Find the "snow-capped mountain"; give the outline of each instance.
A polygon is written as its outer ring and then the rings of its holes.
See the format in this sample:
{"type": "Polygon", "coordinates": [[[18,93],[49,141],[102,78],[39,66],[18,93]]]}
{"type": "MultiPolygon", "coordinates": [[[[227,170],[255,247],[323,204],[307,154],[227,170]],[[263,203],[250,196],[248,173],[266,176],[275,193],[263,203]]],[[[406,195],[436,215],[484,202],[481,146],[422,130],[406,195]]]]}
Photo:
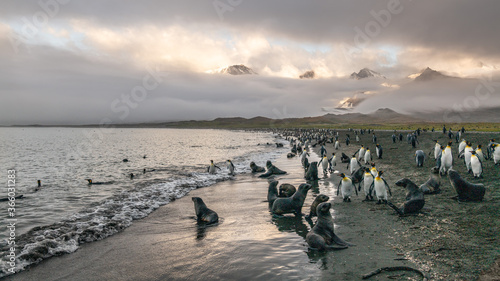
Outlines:
{"type": "Polygon", "coordinates": [[[450,78],[452,77],[443,74],[428,67],[422,72],[422,73],[415,78],[415,81],[428,81],[437,79],[450,78]]]}
{"type": "Polygon", "coordinates": [[[217,69],[207,71],[207,73],[216,74],[225,74],[238,75],[257,74],[257,73],[250,68],[242,64],[238,65],[234,65],[217,69]]]}
{"type": "Polygon", "coordinates": [[[385,79],[386,77],[379,73],[374,71],[367,68],[362,68],[358,73],[354,72],[349,76],[351,77],[349,78],[358,80],[360,79],[372,77],[383,78],[385,79]]]}

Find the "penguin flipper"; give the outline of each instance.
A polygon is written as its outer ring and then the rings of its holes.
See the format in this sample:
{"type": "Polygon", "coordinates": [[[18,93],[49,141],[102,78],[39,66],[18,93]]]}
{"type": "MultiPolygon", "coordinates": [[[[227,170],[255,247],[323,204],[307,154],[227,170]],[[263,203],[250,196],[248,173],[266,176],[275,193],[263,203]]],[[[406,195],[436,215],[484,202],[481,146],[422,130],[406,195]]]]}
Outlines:
{"type": "Polygon", "coordinates": [[[385,186],[386,186],[388,190],[390,195],[392,196],[392,193],[390,188],[388,184],[385,179],[382,178],[383,182],[384,180],[385,186]]]}

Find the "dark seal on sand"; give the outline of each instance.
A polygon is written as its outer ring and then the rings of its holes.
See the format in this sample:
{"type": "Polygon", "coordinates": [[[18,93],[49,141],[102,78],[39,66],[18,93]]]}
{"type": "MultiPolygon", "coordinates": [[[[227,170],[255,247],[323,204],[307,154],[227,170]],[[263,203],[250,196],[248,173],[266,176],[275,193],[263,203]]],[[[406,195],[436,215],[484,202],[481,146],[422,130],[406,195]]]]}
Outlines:
{"type": "Polygon", "coordinates": [[[466,181],[454,170],[450,169],[448,172],[449,179],[451,184],[455,189],[458,195],[458,201],[477,201],[475,202],[482,201],[485,194],[485,188],[483,184],[473,184],[466,181]]]}
{"type": "Polygon", "coordinates": [[[279,197],[290,197],[296,192],[296,188],[293,185],[285,183],[283,184],[281,184],[279,188],[279,197]]]}
{"type": "Polygon", "coordinates": [[[439,167],[433,167],[432,169],[431,167],[431,172],[430,177],[427,182],[426,182],[420,186],[420,190],[425,194],[437,194],[441,192],[440,188],[440,184],[439,167]]]}
{"type": "Polygon", "coordinates": [[[280,174],[286,174],[286,172],[279,169],[273,165],[271,161],[267,160],[269,161],[266,162],[267,172],[259,176],[260,177],[262,178],[271,176],[271,175],[275,174],[279,175],[280,174]]]}
{"type": "Polygon", "coordinates": [[[212,210],[207,208],[207,207],[201,198],[197,197],[192,197],[192,201],[194,202],[195,210],[198,222],[209,224],[218,222],[218,216],[216,212],[212,210]]]}
{"type": "Polygon", "coordinates": [[[309,166],[305,175],[305,179],[308,181],[313,181],[318,180],[318,175],[317,162],[312,162],[309,166]]]}
{"type": "Polygon", "coordinates": [[[344,249],[348,248],[349,244],[338,237],[334,232],[333,219],[330,213],[331,203],[325,202],[318,205],[317,210],[318,219],[315,225],[307,235],[306,240],[309,246],[314,249],[321,251],[328,250],[337,250],[344,249]]]}
{"type": "Polygon", "coordinates": [[[286,198],[279,198],[275,200],[272,206],[272,210],[271,210],[273,214],[281,215],[289,213],[293,213],[298,216],[300,216],[303,205],[308,191],[312,186],[308,184],[301,184],[298,189],[293,196],[286,198]]]}
{"type": "Polygon", "coordinates": [[[265,172],[265,168],[263,167],[261,167],[255,164],[256,163],[252,161],[250,164],[250,167],[252,171],[252,173],[265,172]]]}
{"type": "Polygon", "coordinates": [[[400,206],[399,208],[390,202],[386,203],[395,210],[398,214],[402,216],[408,214],[419,212],[423,207],[425,203],[424,197],[424,193],[410,180],[406,178],[404,178],[397,181],[394,185],[400,186],[406,188],[408,192],[406,198],[407,201],[400,206]]]}
{"type": "Polygon", "coordinates": [[[329,196],[328,196],[321,194],[316,197],[311,206],[309,215],[307,216],[310,218],[314,216],[317,216],[317,209],[318,205],[324,202],[326,202],[330,199],[329,196]]]}

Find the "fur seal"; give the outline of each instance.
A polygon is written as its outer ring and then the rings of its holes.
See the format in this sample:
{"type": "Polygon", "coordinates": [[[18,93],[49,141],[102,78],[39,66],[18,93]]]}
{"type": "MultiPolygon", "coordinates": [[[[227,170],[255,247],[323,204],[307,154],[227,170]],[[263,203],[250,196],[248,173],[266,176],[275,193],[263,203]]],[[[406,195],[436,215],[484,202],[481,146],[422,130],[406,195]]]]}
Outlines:
{"type": "Polygon", "coordinates": [[[395,205],[388,201],[387,204],[391,207],[401,216],[412,213],[416,213],[422,209],[425,203],[424,197],[424,193],[410,180],[406,178],[404,178],[397,181],[394,185],[400,186],[406,188],[408,192],[406,196],[407,201],[402,204],[398,209],[395,205]]]}
{"type": "Polygon", "coordinates": [[[341,163],[348,163],[350,162],[350,158],[344,153],[342,153],[341,159],[341,163]]]}
{"type": "Polygon", "coordinates": [[[285,198],[277,198],[274,202],[272,206],[272,210],[271,210],[273,214],[281,215],[289,213],[293,213],[300,217],[303,204],[307,195],[308,190],[311,188],[311,184],[301,184],[298,189],[291,197],[285,198]]]}
{"type": "Polygon", "coordinates": [[[270,206],[271,206],[278,197],[278,191],[277,189],[278,181],[272,180],[273,181],[269,181],[268,193],[267,198],[268,201],[270,206]]]}
{"type": "Polygon", "coordinates": [[[420,190],[425,194],[437,194],[441,192],[440,187],[440,182],[439,169],[438,167],[434,167],[429,170],[431,171],[429,179],[423,184],[420,186],[420,190]]]}
{"type": "Polygon", "coordinates": [[[339,250],[348,248],[349,244],[338,237],[334,232],[333,219],[330,212],[331,203],[325,202],[318,205],[317,210],[318,219],[315,225],[307,235],[306,240],[310,248],[315,249],[320,251],[329,250],[339,250]]]}
{"type": "MultiPolygon", "coordinates": [[[[9,199],[13,197],[7,197],[5,198],[0,198],[0,202],[5,202],[11,200],[9,199]]],[[[24,197],[24,195],[18,195],[20,196],[15,196],[14,199],[23,199],[24,197]]]]}
{"type": "Polygon", "coordinates": [[[197,220],[200,223],[204,223],[209,224],[218,222],[218,216],[216,212],[206,207],[206,206],[202,199],[198,197],[192,197],[192,201],[194,202],[195,212],[196,212],[197,220]]]}
{"type": "Polygon", "coordinates": [[[290,197],[296,192],[296,188],[293,185],[285,183],[280,185],[279,190],[278,196],[281,197],[290,197]]]}
{"type": "Polygon", "coordinates": [[[317,209],[318,205],[324,202],[326,202],[330,199],[329,196],[328,196],[321,194],[317,196],[311,205],[310,212],[308,216],[306,217],[310,218],[314,216],[317,216],[317,209]]]}
{"type": "Polygon", "coordinates": [[[267,160],[269,161],[266,162],[267,172],[259,176],[259,177],[263,178],[268,177],[274,174],[286,174],[286,172],[279,169],[273,165],[271,161],[267,160]]]}
{"type": "Polygon", "coordinates": [[[318,180],[318,175],[317,162],[312,162],[309,166],[305,175],[305,179],[308,181],[313,181],[318,180]]]}
{"type": "Polygon", "coordinates": [[[448,172],[449,179],[451,184],[455,189],[458,195],[457,197],[459,202],[466,201],[477,201],[475,202],[482,201],[485,194],[485,188],[483,184],[473,184],[466,181],[459,175],[457,171],[450,169],[448,172]]]}
{"type": "Polygon", "coordinates": [[[263,167],[261,167],[255,164],[256,163],[252,161],[250,164],[250,167],[252,171],[252,173],[265,172],[265,168],[263,167]]]}
{"type": "Polygon", "coordinates": [[[296,156],[296,154],[295,154],[291,152],[287,154],[287,158],[292,158],[296,156]]]}

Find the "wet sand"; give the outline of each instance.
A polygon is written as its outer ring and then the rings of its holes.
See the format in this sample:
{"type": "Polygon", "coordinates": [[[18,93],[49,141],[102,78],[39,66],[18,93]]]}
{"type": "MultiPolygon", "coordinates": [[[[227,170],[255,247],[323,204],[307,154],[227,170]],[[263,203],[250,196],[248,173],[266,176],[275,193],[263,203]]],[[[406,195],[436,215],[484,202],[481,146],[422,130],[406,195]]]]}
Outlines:
{"type": "MultiPolygon", "coordinates": [[[[388,243],[386,231],[392,228],[382,219],[377,219],[376,213],[360,209],[357,204],[340,204],[334,196],[336,189],[330,181],[319,180],[315,188],[309,191],[302,213],[308,213],[310,205],[318,193],[327,194],[332,200],[337,234],[343,239],[357,245],[346,250],[323,253],[308,250],[305,236],[311,227],[304,217],[287,216],[274,219],[269,212],[266,200],[268,183],[254,175],[239,175],[233,180],[219,183],[213,186],[195,190],[186,196],[160,208],[144,219],[136,221],[122,232],[104,240],[84,245],[75,253],[46,260],[6,279],[11,280],[327,280],[359,280],[361,275],[380,267],[394,265],[394,258],[401,258],[388,243]],[[216,211],[222,219],[218,225],[200,229],[196,224],[191,196],[202,197],[208,207],[216,211]]],[[[276,178],[282,183],[290,183],[297,186],[304,181],[299,158],[287,159],[284,155],[274,164],[289,173],[276,178]]],[[[396,264],[405,264],[409,262],[400,261],[396,264]]],[[[385,280],[374,277],[369,280],[385,280]]]]}

